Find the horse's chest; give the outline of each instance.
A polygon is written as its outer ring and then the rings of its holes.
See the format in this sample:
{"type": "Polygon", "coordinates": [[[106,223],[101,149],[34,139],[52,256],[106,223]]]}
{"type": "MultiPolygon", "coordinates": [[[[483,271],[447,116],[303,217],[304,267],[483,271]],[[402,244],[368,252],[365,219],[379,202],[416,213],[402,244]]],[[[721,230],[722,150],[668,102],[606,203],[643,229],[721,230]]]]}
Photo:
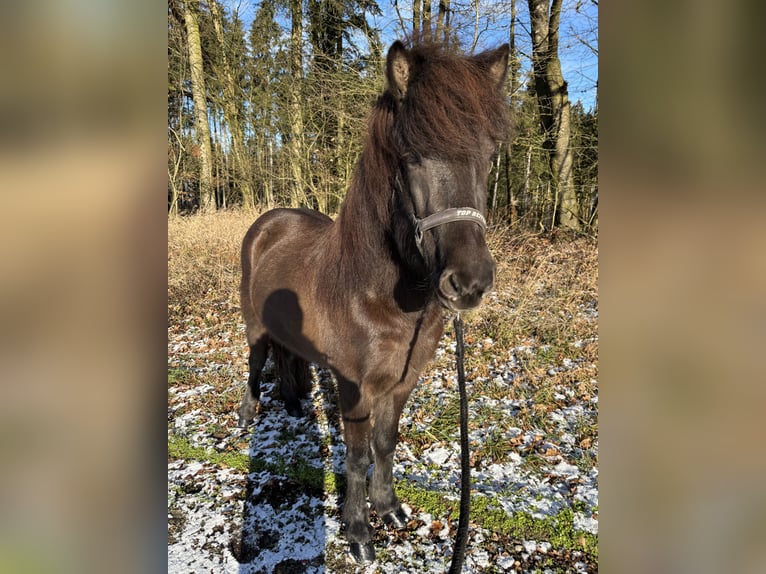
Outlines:
{"type": "Polygon", "coordinates": [[[427,321],[421,320],[404,322],[392,328],[382,329],[371,334],[366,342],[357,349],[357,360],[366,375],[402,382],[419,374],[434,355],[442,332],[441,321],[427,321]]]}

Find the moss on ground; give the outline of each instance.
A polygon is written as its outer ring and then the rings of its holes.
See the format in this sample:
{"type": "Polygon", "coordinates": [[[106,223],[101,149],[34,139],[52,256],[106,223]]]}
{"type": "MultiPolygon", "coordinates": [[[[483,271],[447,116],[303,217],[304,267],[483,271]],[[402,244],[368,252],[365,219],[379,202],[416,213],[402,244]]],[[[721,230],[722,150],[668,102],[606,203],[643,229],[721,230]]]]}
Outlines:
{"type": "MultiPolygon", "coordinates": [[[[574,510],[570,508],[563,509],[555,515],[543,518],[537,518],[523,512],[509,514],[485,496],[476,495],[471,497],[471,522],[491,532],[519,540],[548,541],[554,548],[581,551],[594,560],[598,560],[597,536],[574,529],[574,510]]],[[[345,477],[299,461],[287,464],[283,461],[268,462],[252,459],[246,454],[235,452],[220,453],[210,449],[192,445],[187,438],[171,435],[168,440],[168,456],[172,459],[193,460],[218,464],[246,472],[258,472],[267,471],[284,476],[302,485],[311,493],[317,495],[324,493],[338,495],[345,487],[345,477]]],[[[399,481],[394,485],[397,496],[417,511],[457,520],[459,509],[459,501],[447,498],[444,492],[423,489],[405,481],[399,481]]]]}
{"type": "Polygon", "coordinates": [[[188,439],[175,435],[168,436],[168,458],[173,459],[192,460],[211,463],[225,466],[245,472],[253,472],[264,469],[261,468],[252,468],[260,466],[257,461],[251,460],[248,454],[237,452],[217,452],[212,449],[193,445],[188,439]]]}

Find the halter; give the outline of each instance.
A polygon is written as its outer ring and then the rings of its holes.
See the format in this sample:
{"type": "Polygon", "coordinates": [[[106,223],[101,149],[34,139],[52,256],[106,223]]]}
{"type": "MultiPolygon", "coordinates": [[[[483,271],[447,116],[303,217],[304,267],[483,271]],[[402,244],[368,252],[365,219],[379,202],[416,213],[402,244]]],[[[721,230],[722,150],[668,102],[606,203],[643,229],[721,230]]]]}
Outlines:
{"type": "Polygon", "coordinates": [[[423,232],[438,226],[456,221],[470,221],[476,223],[481,227],[483,232],[486,232],[487,225],[486,220],[482,213],[474,208],[465,207],[449,208],[435,213],[421,219],[417,218],[413,213],[411,217],[414,226],[416,246],[423,257],[425,257],[422,247],[423,232]]]}

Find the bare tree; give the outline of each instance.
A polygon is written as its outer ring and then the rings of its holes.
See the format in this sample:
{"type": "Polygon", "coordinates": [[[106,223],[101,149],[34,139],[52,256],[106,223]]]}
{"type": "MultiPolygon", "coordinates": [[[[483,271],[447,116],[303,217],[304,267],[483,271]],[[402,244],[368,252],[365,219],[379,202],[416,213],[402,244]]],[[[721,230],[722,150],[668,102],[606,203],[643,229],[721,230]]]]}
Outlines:
{"type": "Polygon", "coordinates": [[[221,60],[217,65],[221,67],[218,71],[223,90],[223,101],[224,115],[231,136],[232,152],[236,174],[236,180],[242,193],[243,206],[250,209],[254,208],[254,194],[250,164],[244,148],[242,125],[243,120],[238,111],[237,101],[241,99],[241,93],[235,80],[235,76],[227,54],[228,48],[225,42],[221,9],[216,0],[208,0],[211,16],[216,38],[220,46],[221,60]]]}
{"type": "Polygon", "coordinates": [[[201,212],[208,212],[215,209],[215,200],[212,182],[212,153],[210,139],[210,132],[207,113],[206,91],[198,17],[199,0],[185,0],[184,5],[184,18],[187,35],[190,71],[196,131],[197,147],[200,163],[199,195],[200,199],[199,208],[201,212]]]}
{"type": "Polygon", "coordinates": [[[292,207],[305,206],[307,202],[305,191],[304,162],[304,147],[303,143],[304,133],[301,92],[303,81],[303,66],[302,47],[303,25],[302,0],[290,0],[291,20],[290,49],[290,129],[289,140],[290,162],[290,172],[293,181],[290,190],[291,203],[292,207]]]}
{"type": "Polygon", "coordinates": [[[559,29],[562,0],[551,0],[549,12],[549,0],[528,0],[531,25],[533,74],[542,127],[545,137],[545,147],[549,154],[552,179],[552,211],[549,222],[551,228],[557,221],[561,226],[576,230],[580,230],[579,206],[575,190],[572,170],[573,158],[570,142],[571,126],[567,84],[563,77],[558,53],[559,43],[559,29]]]}
{"type": "Polygon", "coordinates": [[[435,32],[437,41],[446,41],[449,33],[450,15],[450,0],[439,0],[439,8],[437,18],[436,32],[435,32]]]}

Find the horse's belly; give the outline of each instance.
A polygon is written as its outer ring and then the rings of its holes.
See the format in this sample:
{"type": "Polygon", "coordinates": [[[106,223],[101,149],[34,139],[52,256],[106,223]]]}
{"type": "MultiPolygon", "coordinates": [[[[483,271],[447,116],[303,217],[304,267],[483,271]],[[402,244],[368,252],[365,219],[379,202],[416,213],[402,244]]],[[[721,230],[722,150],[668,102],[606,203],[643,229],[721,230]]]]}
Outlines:
{"type": "Polygon", "coordinates": [[[312,290],[316,275],[315,265],[311,262],[312,254],[321,249],[322,239],[332,221],[321,213],[305,210],[277,209],[268,212],[259,218],[251,228],[243,245],[243,272],[242,305],[246,320],[261,324],[273,339],[297,354],[310,361],[324,363],[325,353],[316,345],[314,337],[317,307],[311,300],[312,290]]]}
{"type": "Polygon", "coordinates": [[[310,308],[305,300],[296,290],[289,288],[279,288],[273,290],[266,296],[262,306],[262,320],[264,326],[272,338],[295,353],[307,360],[324,365],[328,362],[327,352],[322,346],[317,335],[315,311],[310,308]]]}

